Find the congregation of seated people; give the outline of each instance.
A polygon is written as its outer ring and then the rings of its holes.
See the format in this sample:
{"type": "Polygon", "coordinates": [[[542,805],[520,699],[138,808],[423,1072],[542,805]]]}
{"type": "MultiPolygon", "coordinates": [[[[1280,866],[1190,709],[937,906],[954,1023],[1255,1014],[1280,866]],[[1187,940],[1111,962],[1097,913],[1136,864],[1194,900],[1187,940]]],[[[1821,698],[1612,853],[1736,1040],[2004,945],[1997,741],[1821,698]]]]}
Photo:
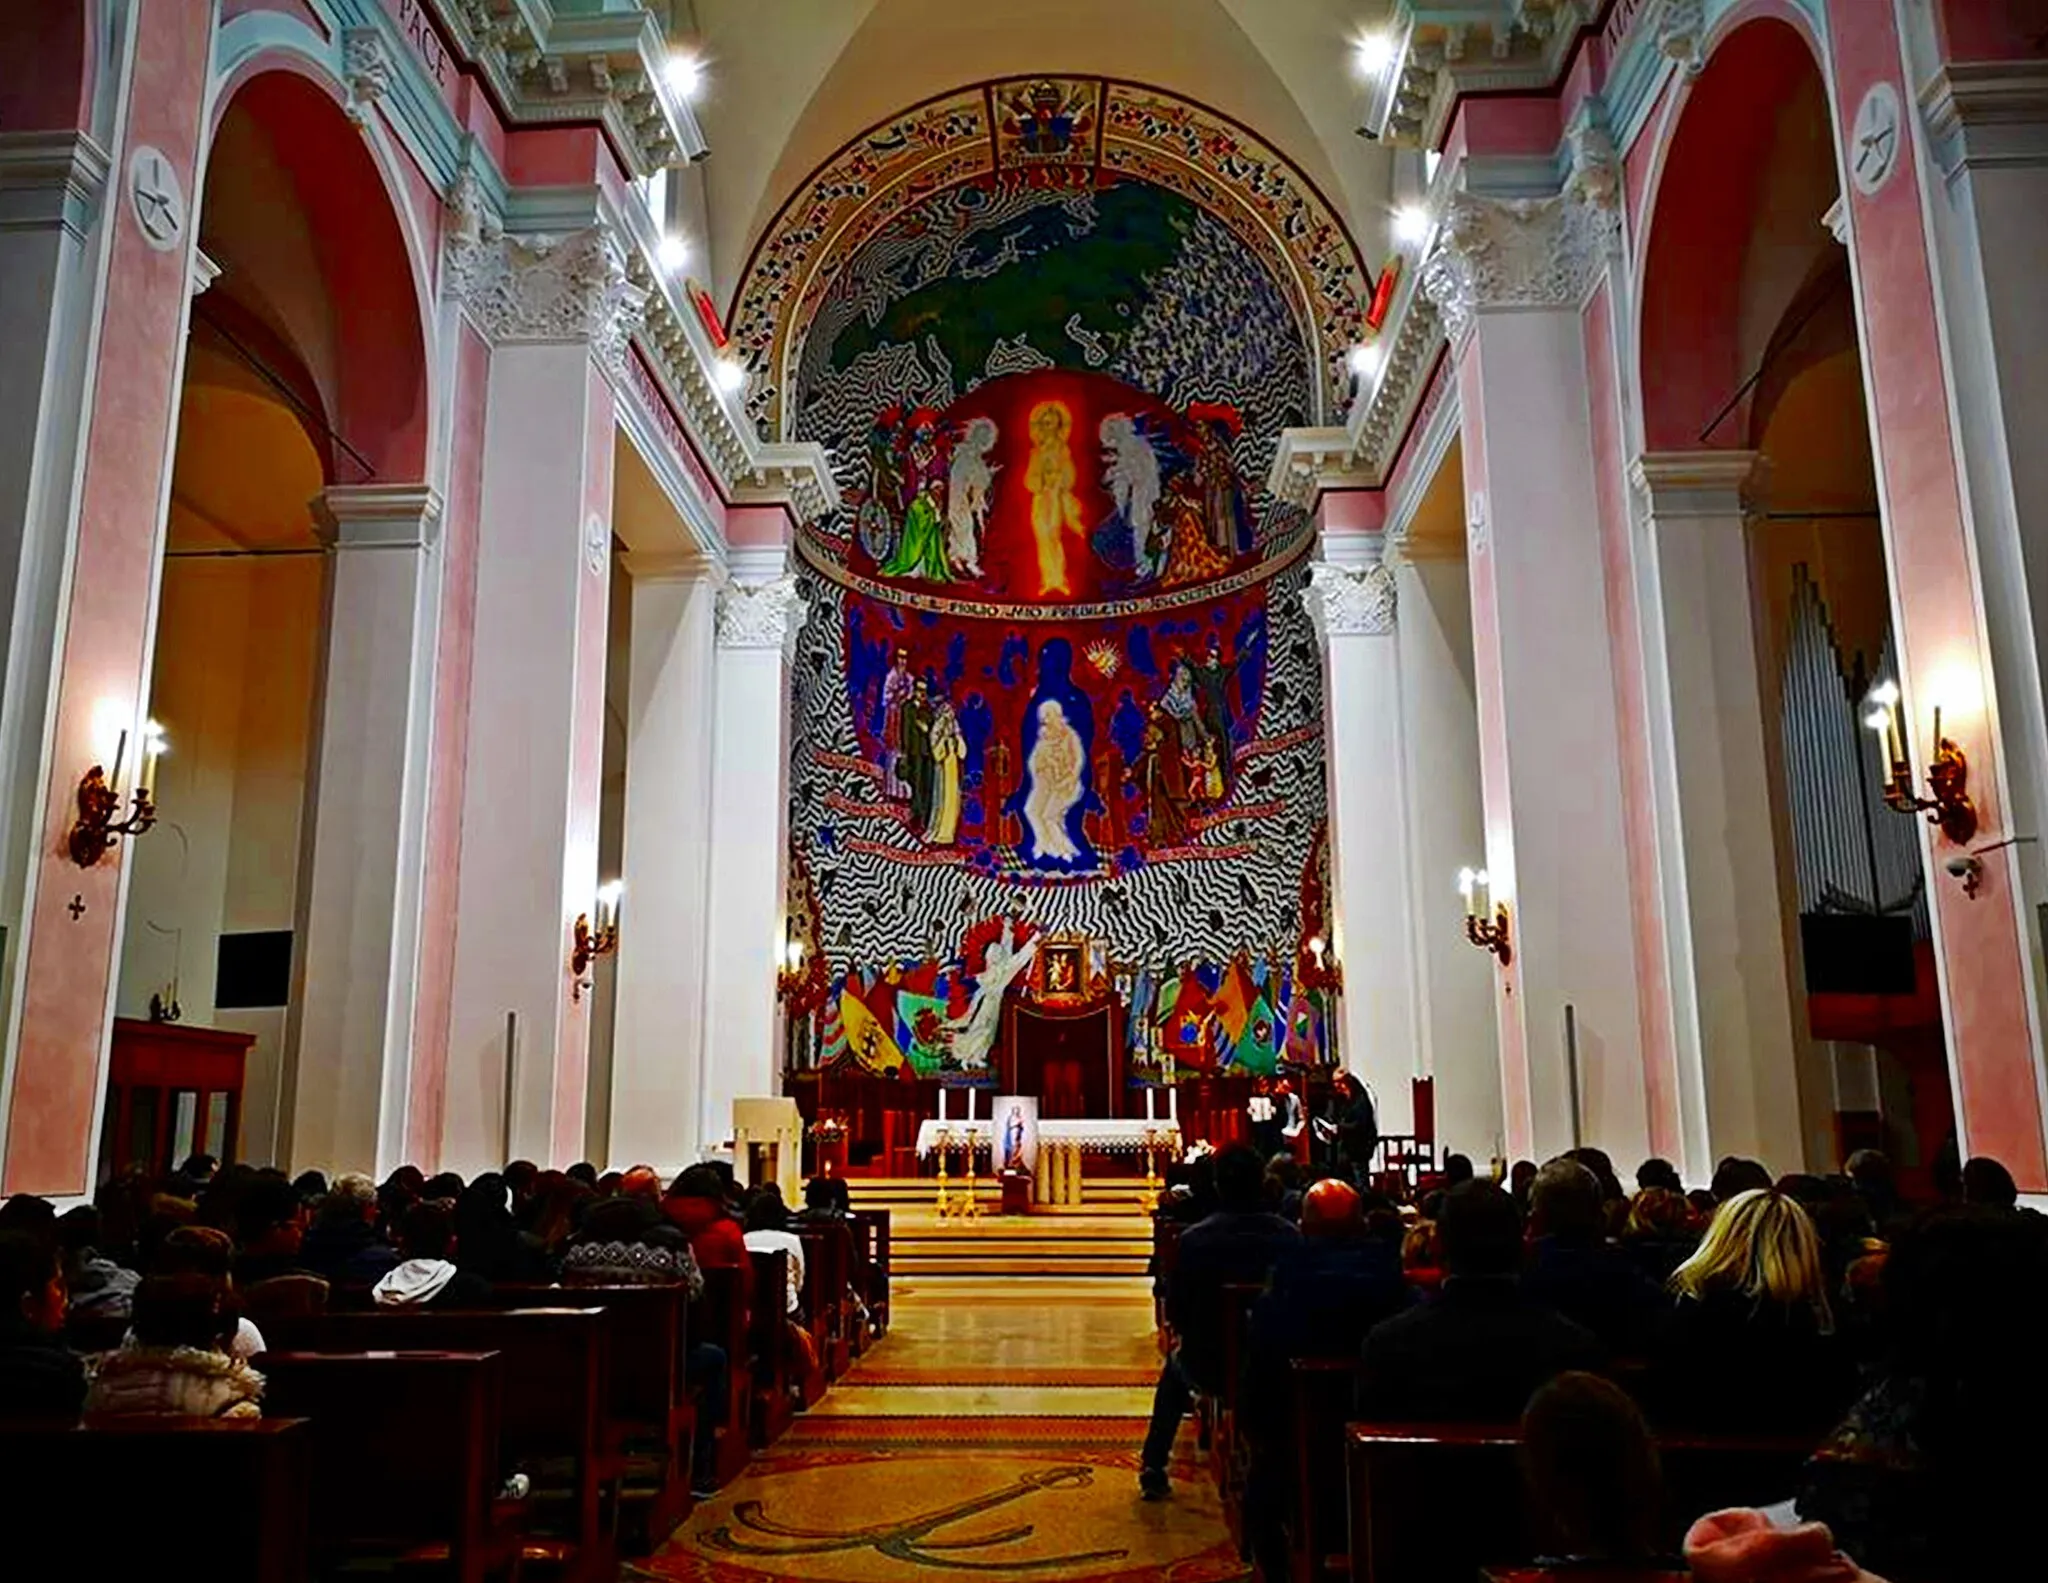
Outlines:
{"type": "MultiPolygon", "coordinates": [[[[1233,1144],[1177,1171],[1157,1217],[1155,1272],[1165,1356],[1139,1466],[1144,1498],[1169,1498],[1177,1437],[1192,1410],[1206,1449],[1226,1421],[1240,1446],[1234,1472],[1212,1460],[1211,1476],[1240,1513],[1245,1553],[1268,1583],[1303,1575],[1299,1470],[1345,1456],[1343,1444],[1304,1445],[1289,1384],[1299,1360],[1324,1360],[1351,1397],[1351,1426],[1416,1426],[1415,1438],[1482,1438],[1485,1429],[1519,1440],[1534,1570],[1741,1580],[1874,1577],[1892,1583],[1948,1583],[2037,1575],[2030,1498],[2048,1475],[2041,1427],[2048,1422],[2048,1219],[2020,1206],[2012,1176],[1994,1159],[1950,1168],[1927,1203],[1905,1200],[1884,1157],[1865,1150],[1836,1175],[1774,1175],[1756,1160],[1724,1159],[1707,1189],[1689,1193],[1668,1161],[1646,1160],[1627,1190],[1606,1153],[1587,1147],[1486,1180],[1460,1155],[1412,1185],[1392,1173],[1367,1187],[1339,1161],[1319,1172],[1233,1144]],[[1686,1512],[1690,1533],[1663,1532],[1657,1448],[1743,1445],[1791,1448],[1796,1469],[1770,1509],[1686,1512]]],[[[1349,1519],[1358,1545],[1357,1484],[1349,1519]]]]}
{"type": "Polygon", "coordinates": [[[801,1408],[804,1371],[818,1373],[818,1304],[866,1335],[871,1305],[887,1311],[860,1240],[861,1257],[824,1258],[843,1285],[827,1292],[804,1262],[807,1244],[857,1244],[843,1182],[822,1178],[810,1184],[802,1213],[792,1213],[776,1186],[744,1191],[722,1161],[691,1166],[666,1184],[647,1166],[601,1175],[589,1164],[548,1172],[522,1161],[469,1179],[402,1166],[380,1184],[363,1175],[300,1175],[196,1158],[161,1180],[132,1174],[104,1183],[92,1203],[63,1211],[29,1194],[0,1203],[0,1429],[84,1424],[87,1433],[145,1421],[261,1419],[265,1414],[266,1328],[297,1338],[323,1319],[411,1313],[485,1316],[523,1308],[571,1307],[578,1292],[599,1304],[616,1288],[677,1287],[685,1304],[705,1296],[708,1275],[723,1272],[722,1300],[740,1310],[701,1334],[693,1317],[679,1357],[695,1417],[686,1466],[692,1498],[708,1496],[729,1472],[715,1452],[734,1400],[741,1403],[736,1445],[766,1441],[733,1377],[751,1366],[753,1389],[801,1408]],[[756,1295],[754,1259],[772,1255],[780,1289],[756,1295]],[[770,1367],[749,1356],[759,1333],[770,1367]],[[756,1326],[755,1304],[773,1304],[756,1326]]]}

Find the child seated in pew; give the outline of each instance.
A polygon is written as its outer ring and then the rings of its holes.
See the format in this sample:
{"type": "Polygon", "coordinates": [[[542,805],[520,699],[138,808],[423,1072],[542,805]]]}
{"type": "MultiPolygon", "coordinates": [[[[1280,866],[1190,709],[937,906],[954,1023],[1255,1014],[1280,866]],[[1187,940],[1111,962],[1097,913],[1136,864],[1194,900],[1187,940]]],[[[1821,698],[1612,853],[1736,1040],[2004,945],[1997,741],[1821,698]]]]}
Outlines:
{"type": "Polygon", "coordinates": [[[1595,1374],[1573,1371],[1558,1375],[1535,1392],[1523,1413],[1521,1461],[1528,1508],[1542,1555],[1537,1565],[1549,1571],[1593,1567],[1679,1571],[1679,1560],[1658,1554],[1658,1528],[1664,1501],[1659,1456],[1640,1410],[1622,1388],[1595,1374]]]}
{"type": "Polygon", "coordinates": [[[85,1364],[63,1341],[66,1293],[59,1249],[52,1239],[21,1231],[0,1232],[0,1419],[54,1419],[75,1421],[85,1399],[87,1382],[85,1364]]]}
{"type": "Polygon", "coordinates": [[[372,1287],[372,1300],[378,1307],[460,1309],[478,1307],[488,1298],[490,1287],[476,1272],[460,1269],[454,1261],[456,1241],[452,1211],[440,1202],[430,1201],[413,1204],[404,1213],[398,1225],[398,1240],[402,1261],[372,1287]]]}
{"type": "Polygon", "coordinates": [[[207,1418],[259,1418],[263,1377],[226,1350],[238,1319],[225,1281],[199,1273],[150,1276],[139,1285],[134,1296],[131,1338],[120,1348],[101,1357],[94,1368],[85,1406],[89,1416],[167,1415],[207,1418]]]}

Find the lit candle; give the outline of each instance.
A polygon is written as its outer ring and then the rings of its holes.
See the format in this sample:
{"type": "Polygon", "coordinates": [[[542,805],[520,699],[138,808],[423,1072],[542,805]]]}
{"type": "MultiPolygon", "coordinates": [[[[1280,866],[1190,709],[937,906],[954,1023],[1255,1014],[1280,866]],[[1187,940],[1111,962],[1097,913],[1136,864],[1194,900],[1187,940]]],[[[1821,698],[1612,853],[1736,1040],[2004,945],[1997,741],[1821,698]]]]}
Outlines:
{"type": "Polygon", "coordinates": [[[943,1124],[947,1119],[947,1088],[942,1083],[938,1091],[938,1120],[943,1124]]]}
{"type": "Polygon", "coordinates": [[[1469,866],[1460,869],[1457,878],[1457,885],[1465,906],[1466,917],[1470,918],[1478,915],[1475,901],[1476,871],[1469,866]]]}
{"type": "Polygon", "coordinates": [[[1168,1089],[1169,1099],[1169,1120],[1177,1129],[1177,1087],[1168,1089]]]}
{"type": "Polygon", "coordinates": [[[1154,1122],[1156,1118],[1155,1110],[1156,1098],[1155,1090],[1148,1084],[1145,1089],[1146,1113],[1146,1119],[1148,1123],[1154,1122]]]}
{"type": "Polygon", "coordinates": [[[118,789],[120,773],[125,755],[127,732],[125,728],[119,731],[116,751],[113,758],[112,769],[105,784],[111,789],[118,789]]]}
{"type": "Polygon", "coordinates": [[[144,758],[140,783],[140,791],[153,801],[156,788],[159,759],[167,750],[164,734],[161,726],[154,721],[149,721],[145,729],[145,739],[143,747],[144,758]]]}
{"type": "Polygon", "coordinates": [[[613,880],[601,886],[597,893],[598,924],[601,930],[616,926],[619,905],[623,889],[623,881],[613,880]]]}
{"type": "Polygon", "coordinates": [[[1490,873],[1486,870],[1479,870],[1475,875],[1475,916],[1483,917],[1488,914],[1491,902],[1490,891],[1490,873]]]}

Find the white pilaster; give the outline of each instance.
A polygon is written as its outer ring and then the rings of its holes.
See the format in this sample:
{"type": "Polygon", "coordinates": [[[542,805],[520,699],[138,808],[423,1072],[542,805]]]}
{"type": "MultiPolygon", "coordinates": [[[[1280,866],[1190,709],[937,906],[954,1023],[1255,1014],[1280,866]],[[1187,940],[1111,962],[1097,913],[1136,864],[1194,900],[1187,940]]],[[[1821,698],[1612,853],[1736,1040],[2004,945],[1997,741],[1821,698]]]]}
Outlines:
{"type": "Polygon", "coordinates": [[[715,641],[719,572],[711,562],[694,555],[631,555],[626,561],[632,603],[623,854],[629,916],[621,932],[615,987],[609,1158],[617,1166],[651,1162],[666,1174],[700,1157],[704,1141],[700,1098],[705,1088],[707,954],[718,922],[707,906],[712,831],[715,641]]]}
{"type": "Polygon", "coordinates": [[[315,508],[333,549],[319,723],[308,795],[307,883],[300,903],[299,992],[287,1037],[288,1155],[296,1168],[350,1169],[374,1163],[380,1176],[404,1161],[419,938],[423,832],[431,741],[431,700],[440,600],[438,538],[442,501],[428,485],[330,487],[315,508]]]}
{"type": "Polygon", "coordinates": [[[1383,1134],[1408,1133],[1413,1126],[1411,1080],[1421,1069],[1409,819],[1402,770],[1402,710],[1394,572],[1381,561],[1379,535],[1324,536],[1325,559],[1314,564],[1305,598],[1324,650],[1326,749],[1335,920],[1333,946],[1344,973],[1341,1059],[1371,1085],[1383,1134]]]}
{"type": "Polygon", "coordinates": [[[714,683],[710,866],[708,883],[704,1068],[698,1124],[700,1145],[708,1151],[730,1140],[733,1099],[775,1094],[781,1069],[780,1026],[774,991],[784,903],[788,736],[788,656],[807,609],[777,550],[734,557],[735,582],[718,593],[716,619],[717,664],[714,683]]]}
{"type": "Polygon", "coordinates": [[[1463,902],[1454,885],[1458,870],[1483,861],[1485,834],[1473,676],[1470,590],[1464,563],[1456,559],[1408,560],[1395,561],[1404,786],[1409,815],[1416,970],[1421,987],[1419,1020],[1421,1065],[1433,1080],[1439,1147],[1469,1154],[1481,1167],[1504,1146],[1498,1037],[1493,1006],[1493,959],[1465,939],[1463,902]]]}
{"type": "Polygon", "coordinates": [[[1593,151],[1574,172],[1568,190],[1548,199],[1499,201],[1460,192],[1452,197],[1422,278],[1452,337],[1461,402],[1478,713],[1492,897],[1509,908],[1515,960],[1497,978],[1504,1123],[1510,1154],[1542,1160],[1582,1139],[1627,1160],[1651,1153],[1642,1002],[1631,910],[1630,851],[1619,765],[1623,747],[1600,541],[1581,306],[1610,258],[1616,231],[1614,161],[1593,151]],[[1577,1115],[1567,1040],[1568,1008],[1576,1031],[1577,1115]]]}
{"type": "Polygon", "coordinates": [[[1754,452],[1723,452],[1639,456],[1630,471],[1641,512],[1636,561],[1651,769],[1677,1066],[1682,1171],[1689,1181],[1708,1178],[1717,1159],[1731,1153],[1773,1161],[1801,1161],[1809,1153],[1801,1124],[1802,1008],[1786,965],[1793,921],[1783,904],[1747,535],[1762,461],[1754,452]]]}

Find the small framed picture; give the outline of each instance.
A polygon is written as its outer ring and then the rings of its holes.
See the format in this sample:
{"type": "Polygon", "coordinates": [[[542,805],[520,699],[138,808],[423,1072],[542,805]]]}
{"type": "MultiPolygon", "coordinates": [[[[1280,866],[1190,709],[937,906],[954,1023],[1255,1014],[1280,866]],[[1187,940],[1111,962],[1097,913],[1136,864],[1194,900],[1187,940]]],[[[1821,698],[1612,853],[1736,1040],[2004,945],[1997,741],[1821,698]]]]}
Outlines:
{"type": "Polygon", "coordinates": [[[1040,1000],[1053,1003],[1078,1001],[1086,998],[1088,991],[1088,954],[1085,940],[1070,938],[1048,939],[1038,956],[1039,976],[1038,990],[1040,1000]]]}

